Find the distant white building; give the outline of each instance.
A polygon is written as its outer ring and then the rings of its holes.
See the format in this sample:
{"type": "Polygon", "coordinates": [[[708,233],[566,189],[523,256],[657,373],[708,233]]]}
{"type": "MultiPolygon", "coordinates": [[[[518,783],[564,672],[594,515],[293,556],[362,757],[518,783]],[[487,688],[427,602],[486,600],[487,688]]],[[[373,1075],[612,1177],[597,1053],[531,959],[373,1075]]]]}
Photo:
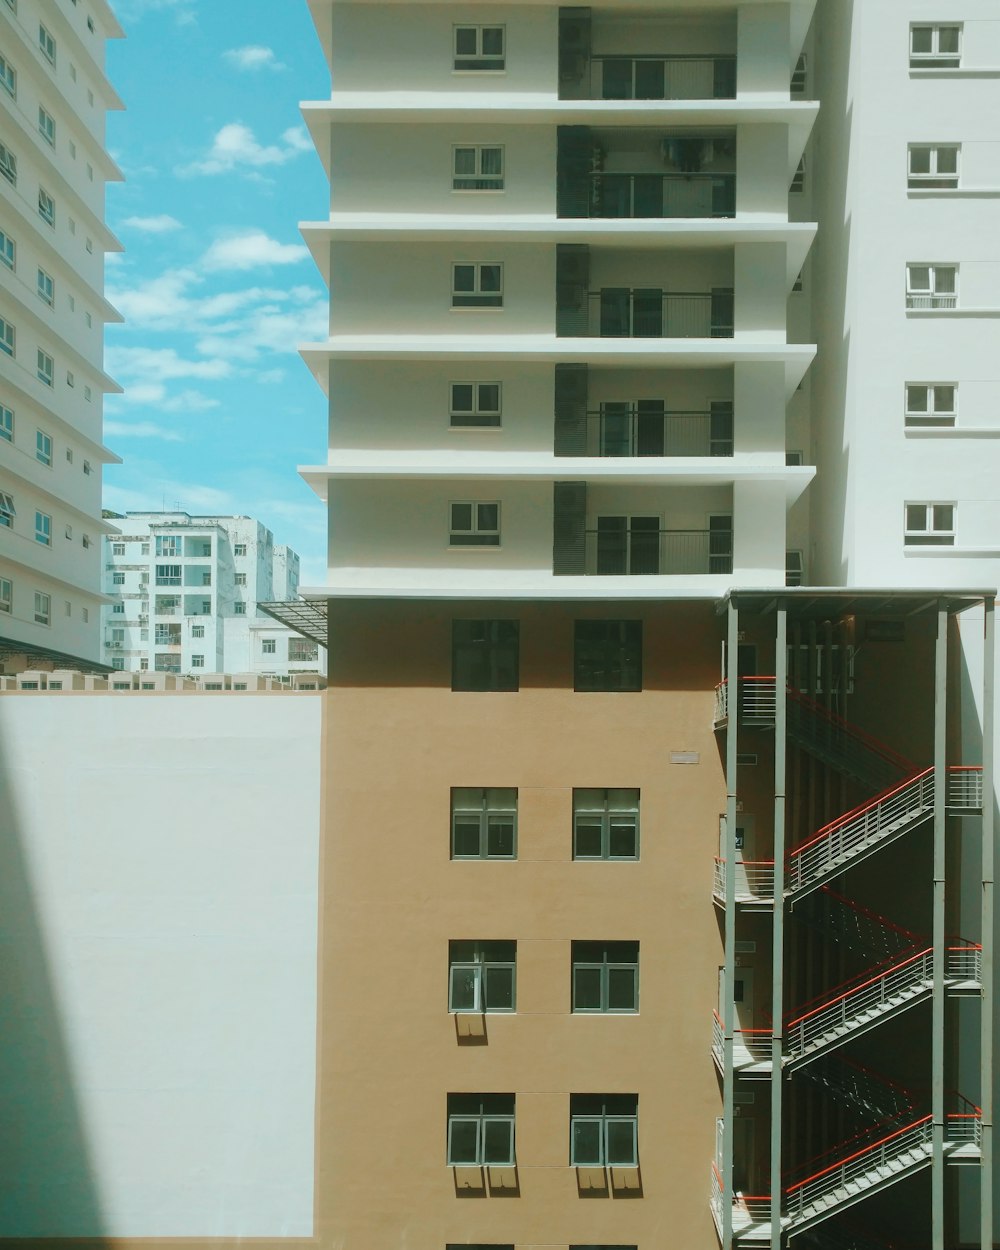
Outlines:
{"type": "Polygon", "coordinates": [[[243,516],[191,516],[184,512],[130,513],[114,519],[122,533],[104,537],[104,590],[112,601],[103,611],[103,644],[108,663],[117,670],[149,671],[198,676],[208,673],[254,673],[282,677],[298,673],[325,672],[325,649],[260,611],[258,604],[298,597],[299,557],[291,548],[274,543],[272,532],[255,519],[243,516]]]}

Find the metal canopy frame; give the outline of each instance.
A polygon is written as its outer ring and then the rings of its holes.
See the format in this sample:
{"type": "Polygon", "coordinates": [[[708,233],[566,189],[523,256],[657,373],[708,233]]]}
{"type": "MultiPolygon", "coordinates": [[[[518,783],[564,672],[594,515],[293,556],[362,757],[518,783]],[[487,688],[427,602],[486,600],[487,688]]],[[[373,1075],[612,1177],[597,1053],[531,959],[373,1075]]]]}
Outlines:
{"type": "Polygon", "coordinates": [[[327,648],[328,636],[328,626],[327,599],[318,599],[266,602],[258,602],[258,608],[274,619],[322,646],[327,648]]]}

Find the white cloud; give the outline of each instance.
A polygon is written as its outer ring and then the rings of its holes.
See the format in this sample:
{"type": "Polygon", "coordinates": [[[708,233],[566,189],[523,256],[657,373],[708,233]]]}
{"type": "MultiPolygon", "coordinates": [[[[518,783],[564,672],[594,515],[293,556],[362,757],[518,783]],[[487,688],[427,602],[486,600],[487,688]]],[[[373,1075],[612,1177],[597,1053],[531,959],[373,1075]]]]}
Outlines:
{"type": "Polygon", "coordinates": [[[288,68],[285,64],[277,60],[272,48],[260,45],[250,45],[228,50],[223,53],[223,57],[237,68],[243,71],[254,71],[265,69],[280,71],[288,68]]]}
{"type": "Polygon", "coordinates": [[[115,438],[135,438],[158,439],[166,441],[182,441],[182,437],[177,431],[160,426],[150,422],[122,422],[113,420],[104,422],[103,428],[105,435],[115,438]]]}
{"type": "Polygon", "coordinates": [[[214,136],[211,148],[205,158],[180,168],[176,172],[183,176],[223,174],[237,170],[244,171],[283,165],[305,152],[312,150],[312,145],[302,127],[292,127],[283,132],[280,144],[262,145],[248,126],[235,122],[223,126],[214,136]]]}
{"type": "Polygon", "coordinates": [[[129,217],[122,222],[122,226],[147,234],[161,234],[171,232],[181,228],[181,223],[175,218],[166,214],[145,217],[139,216],[129,217]]]}
{"type": "MultiPolygon", "coordinates": [[[[129,381],[134,379],[136,384],[148,386],[171,380],[194,378],[202,380],[217,380],[229,377],[232,372],[232,365],[228,360],[221,358],[198,360],[183,359],[174,348],[153,348],[141,346],[137,347],[109,347],[106,356],[112,375],[119,377],[128,388],[129,381]]],[[[145,391],[146,402],[155,402],[150,397],[152,393],[145,391]]]]}
{"type": "Polygon", "coordinates": [[[308,257],[308,249],[300,244],[284,244],[271,238],[259,229],[221,239],[212,244],[201,259],[201,266],[208,270],[247,270],[260,266],[298,263],[308,257]]]}

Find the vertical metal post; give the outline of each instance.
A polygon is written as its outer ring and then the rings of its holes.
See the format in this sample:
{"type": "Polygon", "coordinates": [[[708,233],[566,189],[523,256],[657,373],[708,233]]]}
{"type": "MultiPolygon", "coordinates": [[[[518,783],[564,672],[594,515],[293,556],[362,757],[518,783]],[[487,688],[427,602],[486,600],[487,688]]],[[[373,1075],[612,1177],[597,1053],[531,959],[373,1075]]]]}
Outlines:
{"type": "Polygon", "coordinates": [[[771,1193],[771,1250],[781,1250],[782,1178],[783,1081],[782,1077],[784,958],[784,885],[785,835],[787,673],[787,613],[783,606],[777,612],[775,650],[775,668],[776,702],[774,740],[774,802],[773,835],[774,879],[772,950],[771,1124],[770,1161],[771,1193]]]}
{"type": "Polygon", "coordinates": [[[995,989],[994,984],[994,909],[995,833],[994,762],[995,600],[987,598],[984,605],[984,680],[982,734],[983,742],[983,803],[981,825],[982,833],[982,930],[981,1074],[980,1097],[982,1112],[981,1141],[981,1250],[992,1250],[994,1186],[993,1167],[993,1046],[995,989]]]}
{"type": "Polygon", "coordinates": [[[722,1232],[722,1250],[731,1250],[733,1243],[734,1084],[735,975],[737,770],[739,703],[738,653],[739,645],[739,611],[731,595],[728,606],[726,671],[728,710],[726,737],[726,833],[724,853],[726,866],[724,960],[722,1015],[724,1044],[723,1087],[722,1232]]]}
{"type": "Polygon", "coordinates": [[[933,838],[933,904],[932,923],[933,945],[932,1056],[931,1092],[932,1098],[932,1250],[944,1250],[945,1222],[945,1169],[944,1165],[945,1121],[945,972],[946,947],[945,924],[946,881],[947,691],[948,613],[943,603],[939,603],[937,613],[937,633],[935,646],[933,754],[934,776],[933,838]]]}

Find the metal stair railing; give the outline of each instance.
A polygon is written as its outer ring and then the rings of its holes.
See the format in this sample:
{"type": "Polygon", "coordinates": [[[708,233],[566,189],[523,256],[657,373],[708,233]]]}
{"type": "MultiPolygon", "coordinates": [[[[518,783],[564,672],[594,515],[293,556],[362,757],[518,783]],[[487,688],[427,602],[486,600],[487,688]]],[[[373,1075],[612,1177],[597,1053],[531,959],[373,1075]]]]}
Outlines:
{"type": "MultiPolygon", "coordinates": [[[[772,1055],[772,1033],[770,1029],[734,1029],[734,1047],[740,1047],[751,1056],[752,1061],[756,1063],[770,1062],[772,1055]]],[[[724,1062],[724,1037],[723,1026],[718,1011],[713,1011],[712,1052],[721,1070],[724,1062]]]]}
{"type": "MultiPolygon", "coordinates": [[[[736,861],[736,901],[765,903],[773,900],[774,886],[774,860],[736,861]]],[[[727,861],[719,857],[715,857],[715,863],[713,893],[721,902],[725,899],[727,872],[727,861]]]]}
{"type": "Polygon", "coordinates": [[[956,944],[947,946],[946,961],[946,979],[954,981],[982,984],[982,944],[964,942],[959,938],[956,944]]]}
{"type": "Polygon", "coordinates": [[[861,852],[931,816],[934,802],[934,769],[929,767],[827,824],[810,839],[792,850],[787,857],[785,876],[786,893],[792,894],[820,884],[826,877],[840,872],[847,863],[861,852]]]}
{"type": "Polygon", "coordinates": [[[901,1004],[929,985],[933,975],[933,947],[913,954],[786,1022],[787,1049],[791,1058],[802,1058],[812,1049],[822,1044],[838,1029],[848,1030],[850,1026],[860,1024],[863,1017],[869,1018],[901,1004]]]}
{"type": "MultiPolygon", "coordinates": [[[[777,700],[776,677],[760,675],[738,677],[741,718],[773,723],[776,714],[777,700]]],[[[729,713],[729,684],[728,679],[718,684],[715,691],[715,708],[714,721],[716,726],[727,720],[729,713]]]]}
{"type": "Polygon", "coordinates": [[[876,788],[884,788],[900,778],[916,771],[916,764],[845,719],[799,692],[788,690],[787,729],[791,739],[839,769],[876,788]]]}
{"type": "Polygon", "coordinates": [[[982,810],[983,794],[983,774],[982,765],[957,765],[948,767],[948,783],[946,805],[951,811],[965,811],[976,812],[982,810]]]}

